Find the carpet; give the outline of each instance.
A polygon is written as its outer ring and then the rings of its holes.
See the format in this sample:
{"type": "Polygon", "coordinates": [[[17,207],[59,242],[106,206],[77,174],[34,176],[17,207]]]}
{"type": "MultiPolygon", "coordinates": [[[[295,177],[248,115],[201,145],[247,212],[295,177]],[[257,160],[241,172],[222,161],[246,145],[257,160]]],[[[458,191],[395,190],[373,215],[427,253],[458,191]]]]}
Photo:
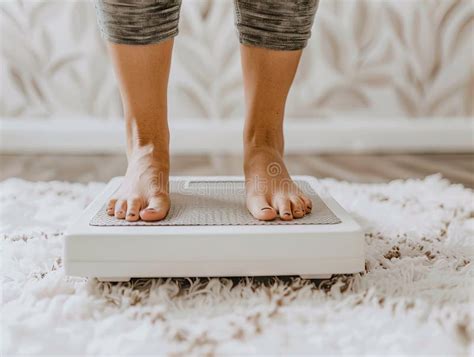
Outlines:
{"type": "Polygon", "coordinates": [[[71,218],[86,206],[104,186],[101,182],[87,185],[59,182],[29,182],[12,178],[0,184],[2,250],[2,352],[6,355],[25,354],[60,355],[161,355],[184,356],[192,355],[303,354],[425,354],[464,355],[472,352],[474,333],[472,317],[474,271],[472,261],[474,250],[474,192],[459,185],[453,185],[435,174],[422,180],[399,180],[384,184],[356,184],[325,179],[319,181],[321,189],[329,191],[364,227],[366,248],[366,272],[352,276],[339,275],[324,281],[306,281],[299,278],[143,279],[136,279],[126,283],[101,283],[94,279],[64,277],[61,258],[64,230],[71,218]]]}

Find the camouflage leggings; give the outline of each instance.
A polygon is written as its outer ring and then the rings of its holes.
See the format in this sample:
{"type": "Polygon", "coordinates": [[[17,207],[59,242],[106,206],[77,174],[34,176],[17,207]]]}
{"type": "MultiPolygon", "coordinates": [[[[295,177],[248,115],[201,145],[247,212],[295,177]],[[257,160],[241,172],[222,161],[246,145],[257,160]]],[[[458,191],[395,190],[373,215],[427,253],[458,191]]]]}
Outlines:
{"type": "MultiPolygon", "coordinates": [[[[234,0],[235,12],[235,22],[238,30],[240,43],[255,46],[278,50],[298,50],[304,48],[311,34],[311,30],[319,0],[234,0]]],[[[95,0],[99,26],[104,37],[111,42],[126,44],[148,44],[155,43],[177,36],[181,0],[95,0]]]]}

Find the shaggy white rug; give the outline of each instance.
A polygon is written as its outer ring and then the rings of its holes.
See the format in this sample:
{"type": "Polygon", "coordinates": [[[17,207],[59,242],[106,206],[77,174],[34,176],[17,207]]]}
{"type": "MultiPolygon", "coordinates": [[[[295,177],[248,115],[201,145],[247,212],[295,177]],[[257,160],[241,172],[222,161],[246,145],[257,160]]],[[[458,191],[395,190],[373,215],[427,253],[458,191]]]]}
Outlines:
{"type": "Polygon", "coordinates": [[[182,280],[140,279],[121,284],[102,283],[64,276],[61,259],[63,230],[69,221],[103,188],[104,184],[81,185],[58,182],[34,183],[13,179],[1,183],[2,251],[2,351],[7,354],[111,354],[167,354],[174,355],[335,353],[360,354],[414,353],[451,355],[472,353],[474,330],[472,319],[474,193],[458,185],[451,185],[436,174],[423,180],[394,181],[388,184],[355,184],[326,180],[319,181],[364,227],[366,234],[366,273],[353,276],[339,276],[327,281],[311,282],[295,278],[182,280]]]}

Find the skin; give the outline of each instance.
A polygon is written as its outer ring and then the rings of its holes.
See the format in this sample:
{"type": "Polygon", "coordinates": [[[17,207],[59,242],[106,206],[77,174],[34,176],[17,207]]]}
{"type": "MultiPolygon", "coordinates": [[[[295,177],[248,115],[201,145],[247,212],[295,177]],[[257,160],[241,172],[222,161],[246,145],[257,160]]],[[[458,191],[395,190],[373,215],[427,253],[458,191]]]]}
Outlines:
{"type": "Polygon", "coordinates": [[[254,217],[261,220],[272,220],[279,216],[283,220],[290,220],[301,217],[310,212],[312,207],[311,200],[301,192],[291,179],[283,161],[284,143],[283,127],[285,103],[299,63],[302,51],[279,51],[262,48],[240,45],[246,106],[246,117],[244,129],[244,170],[246,181],[246,197],[247,207],[254,217]]]}
{"type": "MultiPolygon", "coordinates": [[[[109,43],[108,47],[118,80],[126,122],[128,167],[122,185],[107,205],[107,214],[129,221],[157,221],[166,217],[170,207],[168,184],[169,170],[169,131],[167,117],[167,88],[174,40],[170,39],[154,45],[126,45],[109,43]]],[[[311,211],[311,202],[291,180],[283,160],[284,143],[283,130],[284,111],[287,96],[296,72],[302,51],[278,51],[255,47],[240,45],[247,112],[244,130],[244,171],[246,179],[246,197],[247,207],[254,217],[260,220],[272,220],[278,217],[286,221],[302,217],[311,211]]]]}
{"type": "Polygon", "coordinates": [[[161,43],[144,46],[135,46],[109,43],[108,47],[117,77],[122,100],[126,124],[128,166],[122,185],[114,196],[110,200],[107,207],[107,213],[121,219],[136,221],[140,218],[145,221],[155,221],[163,219],[169,211],[170,203],[168,188],[169,166],[169,131],[167,117],[167,91],[173,44],[173,39],[161,43]]]}

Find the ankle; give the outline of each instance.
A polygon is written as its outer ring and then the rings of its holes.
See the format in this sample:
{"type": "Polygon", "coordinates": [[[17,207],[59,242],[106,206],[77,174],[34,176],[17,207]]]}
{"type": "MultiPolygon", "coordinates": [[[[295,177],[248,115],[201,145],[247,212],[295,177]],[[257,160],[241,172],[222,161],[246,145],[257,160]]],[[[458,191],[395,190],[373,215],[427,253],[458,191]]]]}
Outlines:
{"type": "Polygon", "coordinates": [[[244,144],[244,157],[249,158],[256,156],[263,156],[261,155],[270,156],[279,156],[281,155],[281,151],[278,146],[279,145],[257,144],[254,143],[244,144]]]}
{"type": "Polygon", "coordinates": [[[272,130],[265,129],[261,130],[246,130],[244,136],[244,151],[246,155],[254,153],[265,152],[272,154],[278,153],[279,155],[283,155],[284,145],[284,140],[283,133],[279,130],[272,130]]]}
{"type": "Polygon", "coordinates": [[[136,162],[153,162],[154,164],[159,166],[160,170],[167,171],[169,170],[169,143],[161,141],[137,141],[130,144],[127,150],[127,157],[129,163],[136,162]]]}
{"type": "Polygon", "coordinates": [[[127,144],[128,148],[134,150],[142,148],[151,147],[161,150],[168,150],[170,138],[169,130],[166,117],[162,117],[161,115],[153,115],[149,113],[142,113],[138,114],[126,113],[125,117],[126,121],[126,128],[127,144]]]}
{"type": "Polygon", "coordinates": [[[149,139],[151,138],[143,139],[128,139],[128,152],[133,153],[137,153],[144,154],[152,156],[162,156],[164,155],[169,156],[169,138],[157,138],[149,139]]]}
{"type": "Polygon", "coordinates": [[[154,127],[147,130],[137,130],[133,128],[127,127],[127,153],[129,157],[137,155],[140,156],[148,156],[152,158],[169,158],[169,147],[170,137],[168,127],[157,130],[154,127]]]}

